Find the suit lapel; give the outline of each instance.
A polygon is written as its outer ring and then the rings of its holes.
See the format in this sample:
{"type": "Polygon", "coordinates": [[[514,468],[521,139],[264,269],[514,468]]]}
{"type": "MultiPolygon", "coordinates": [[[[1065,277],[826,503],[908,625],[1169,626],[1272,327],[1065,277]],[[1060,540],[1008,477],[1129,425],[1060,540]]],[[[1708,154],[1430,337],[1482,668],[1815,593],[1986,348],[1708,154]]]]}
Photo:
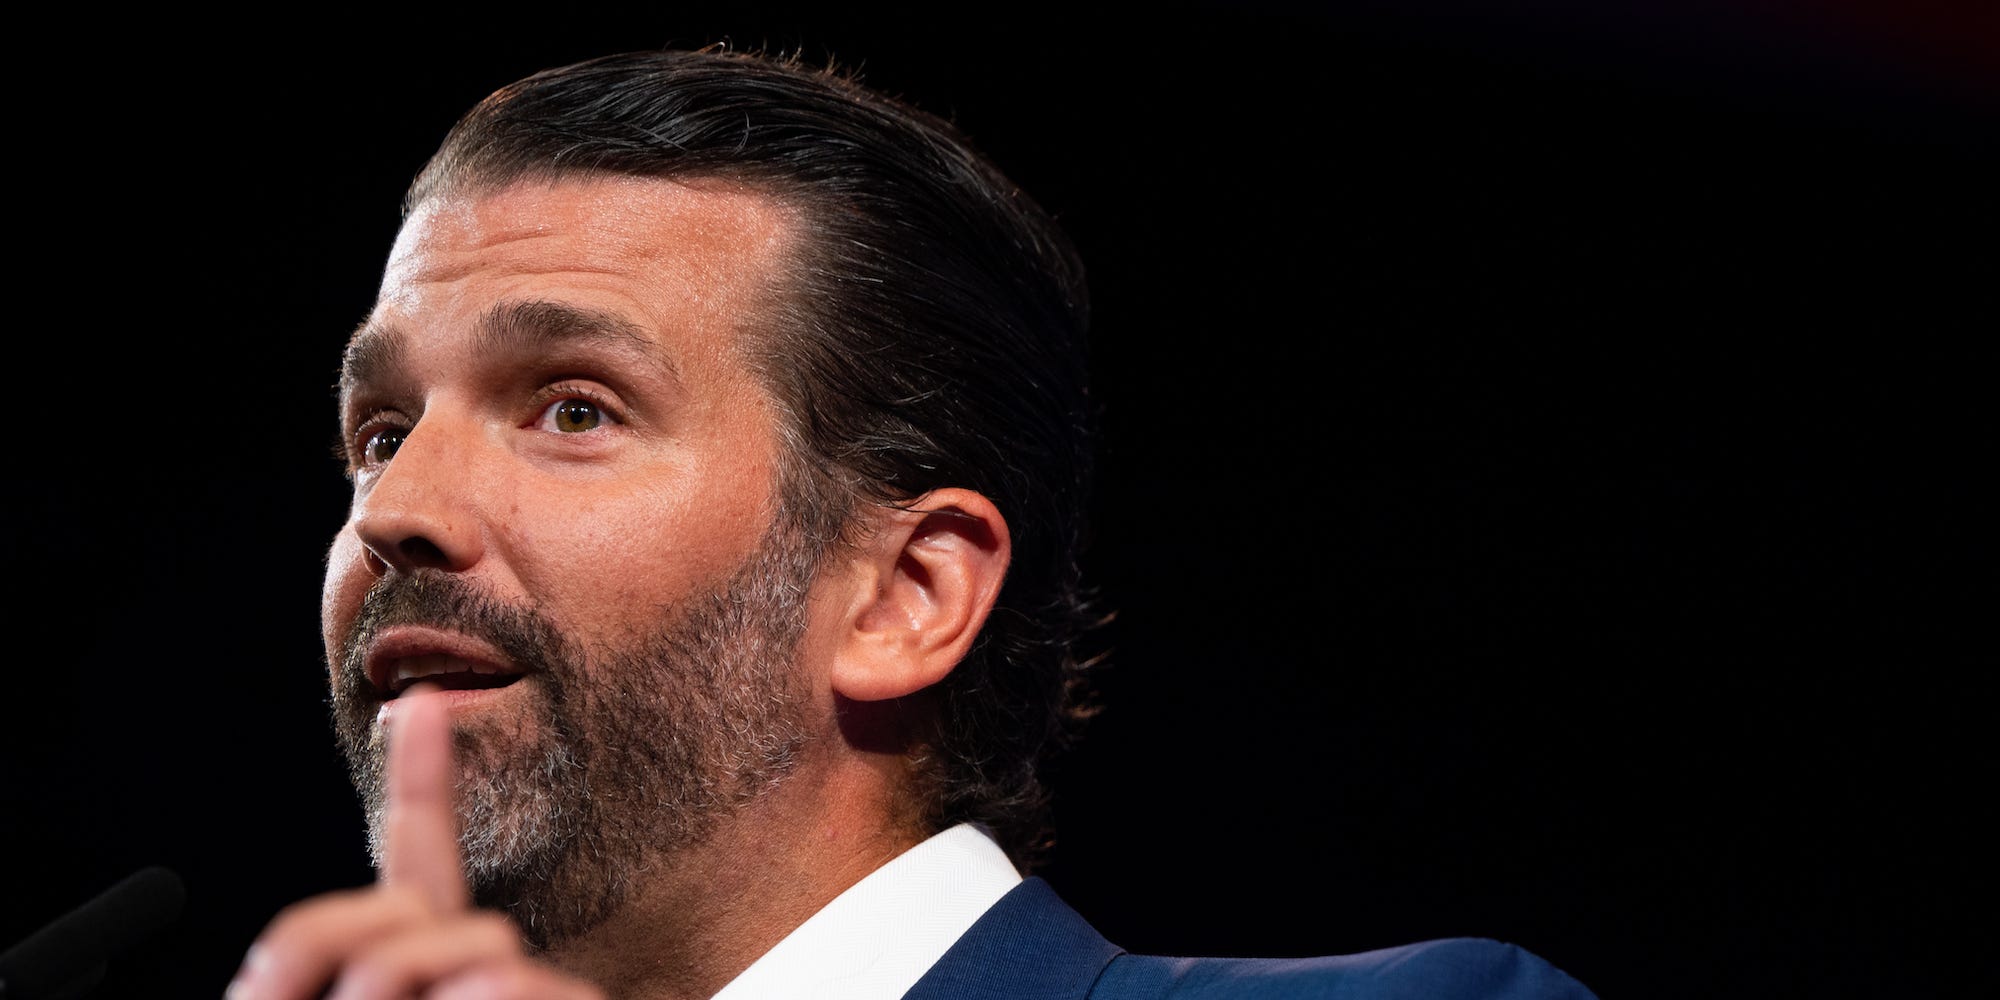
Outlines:
{"type": "Polygon", "coordinates": [[[904,1000],[1075,1000],[1085,997],[1107,964],[1123,951],[1105,939],[1062,900],[1044,880],[1030,876],[994,904],[905,995],[904,1000]]]}

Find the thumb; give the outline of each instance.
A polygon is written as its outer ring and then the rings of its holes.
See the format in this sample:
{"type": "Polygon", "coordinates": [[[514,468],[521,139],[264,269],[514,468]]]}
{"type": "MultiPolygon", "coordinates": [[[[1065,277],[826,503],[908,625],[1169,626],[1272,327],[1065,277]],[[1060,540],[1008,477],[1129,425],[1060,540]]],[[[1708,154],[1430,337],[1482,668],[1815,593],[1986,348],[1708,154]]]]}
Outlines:
{"type": "Polygon", "coordinates": [[[470,894],[465,881],[459,849],[454,793],[450,722],[444,701],[430,685],[416,685],[392,702],[386,779],[388,792],[384,823],[382,883],[416,888],[437,912],[451,912],[468,907],[470,894]]]}

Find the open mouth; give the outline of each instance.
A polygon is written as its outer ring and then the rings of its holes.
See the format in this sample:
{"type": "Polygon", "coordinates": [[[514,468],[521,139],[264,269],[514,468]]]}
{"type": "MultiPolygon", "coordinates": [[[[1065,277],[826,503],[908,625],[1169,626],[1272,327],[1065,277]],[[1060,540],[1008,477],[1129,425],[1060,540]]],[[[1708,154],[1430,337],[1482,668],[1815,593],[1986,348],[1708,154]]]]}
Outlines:
{"type": "Polygon", "coordinates": [[[382,700],[392,700],[421,681],[442,690],[486,690],[506,687],[520,680],[525,674],[504,665],[442,653],[384,658],[370,670],[371,678],[382,700]]]}

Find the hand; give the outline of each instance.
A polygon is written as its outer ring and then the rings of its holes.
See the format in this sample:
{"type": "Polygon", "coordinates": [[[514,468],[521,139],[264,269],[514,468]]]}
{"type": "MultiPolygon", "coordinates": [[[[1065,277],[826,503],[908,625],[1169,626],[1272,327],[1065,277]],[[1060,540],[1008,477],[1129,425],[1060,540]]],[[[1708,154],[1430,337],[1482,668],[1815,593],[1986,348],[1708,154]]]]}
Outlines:
{"type": "Polygon", "coordinates": [[[563,975],[524,956],[516,928],[502,914],[472,909],[459,855],[453,795],[449,720],[443,703],[420,684],[397,699],[391,713],[382,871],[379,883],[366,888],[328,894],[287,907],[260,934],[227,994],[227,1000],[327,1000],[518,998],[542,1000],[602,1000],[596,988],[563,975]]]}

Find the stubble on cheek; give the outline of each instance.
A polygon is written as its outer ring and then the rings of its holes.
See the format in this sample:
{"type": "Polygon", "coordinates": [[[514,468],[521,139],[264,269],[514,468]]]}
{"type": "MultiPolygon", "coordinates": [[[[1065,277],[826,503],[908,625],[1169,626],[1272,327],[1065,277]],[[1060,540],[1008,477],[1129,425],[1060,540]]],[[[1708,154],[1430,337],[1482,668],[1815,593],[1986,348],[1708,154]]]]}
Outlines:
{"type": "MultiPolygon", "coordinates": [[[[554,685],[544,674],[516,681],[514,712],[480,711],[475,718],[455,720],[453,730],[454,785],[463,873],[477,905],[510,911],[533,946],[544,947],[556,932],[593,923],[618,901],[600,887],[573,885],[589,867],[575,864],[580,852],[599,852],[602,837],[593,797],[588,739],[579,734],[554,685]]],[[[335,711],[341,743],[366,818],[369,854],[378,871],[384,857],[386,728],[374,722],[371,703],[361,702],[350,711],[335,711]]]]}
{"type": "Polygon", "coordinates": [[[542,948],[586,932],[625,902],[644,873],[710,835],[721,817],[778,785],[813,739],[805,722],[809,695],[795,671],[814,566],[782,531],[751,556],[726,583],[655,615],[653,632],[585,653],[534,611],[489,603],[462,581],[436,574],[371,590],[335,675],[335,725],[369,819],[372,843],[379,865],[383,745],[374,717],[378,703],[356,653],[371,630],[412,620],[481,637],[531,671],[508,689],[518,696],[506,715],[482,712],[455,728],[461,845],[475,902],[509,912],[531,947],[542,948]]]}
{"type": "Polygon", "coordinates": [[[350,627],[333,642],[331,704],[335,733],[368,820],[370,852],[379,867],[386,791],[384,729],[375,719],[383,699],[367,678],[365,658],[372,637],[396,625],[423,625],[462,633],[488,642],[525,674],[506,689],[506,706],[491,706],[453,721],[462,853],[475,888],[483,875],[525,862],[576,818],[589,793],[576,728],[564,705],[583,666],[581,658],[557,629],[531,609],[516,609],[490,599],[461,578],[422,570],[383,579],[364,597],[350,627]]]}

